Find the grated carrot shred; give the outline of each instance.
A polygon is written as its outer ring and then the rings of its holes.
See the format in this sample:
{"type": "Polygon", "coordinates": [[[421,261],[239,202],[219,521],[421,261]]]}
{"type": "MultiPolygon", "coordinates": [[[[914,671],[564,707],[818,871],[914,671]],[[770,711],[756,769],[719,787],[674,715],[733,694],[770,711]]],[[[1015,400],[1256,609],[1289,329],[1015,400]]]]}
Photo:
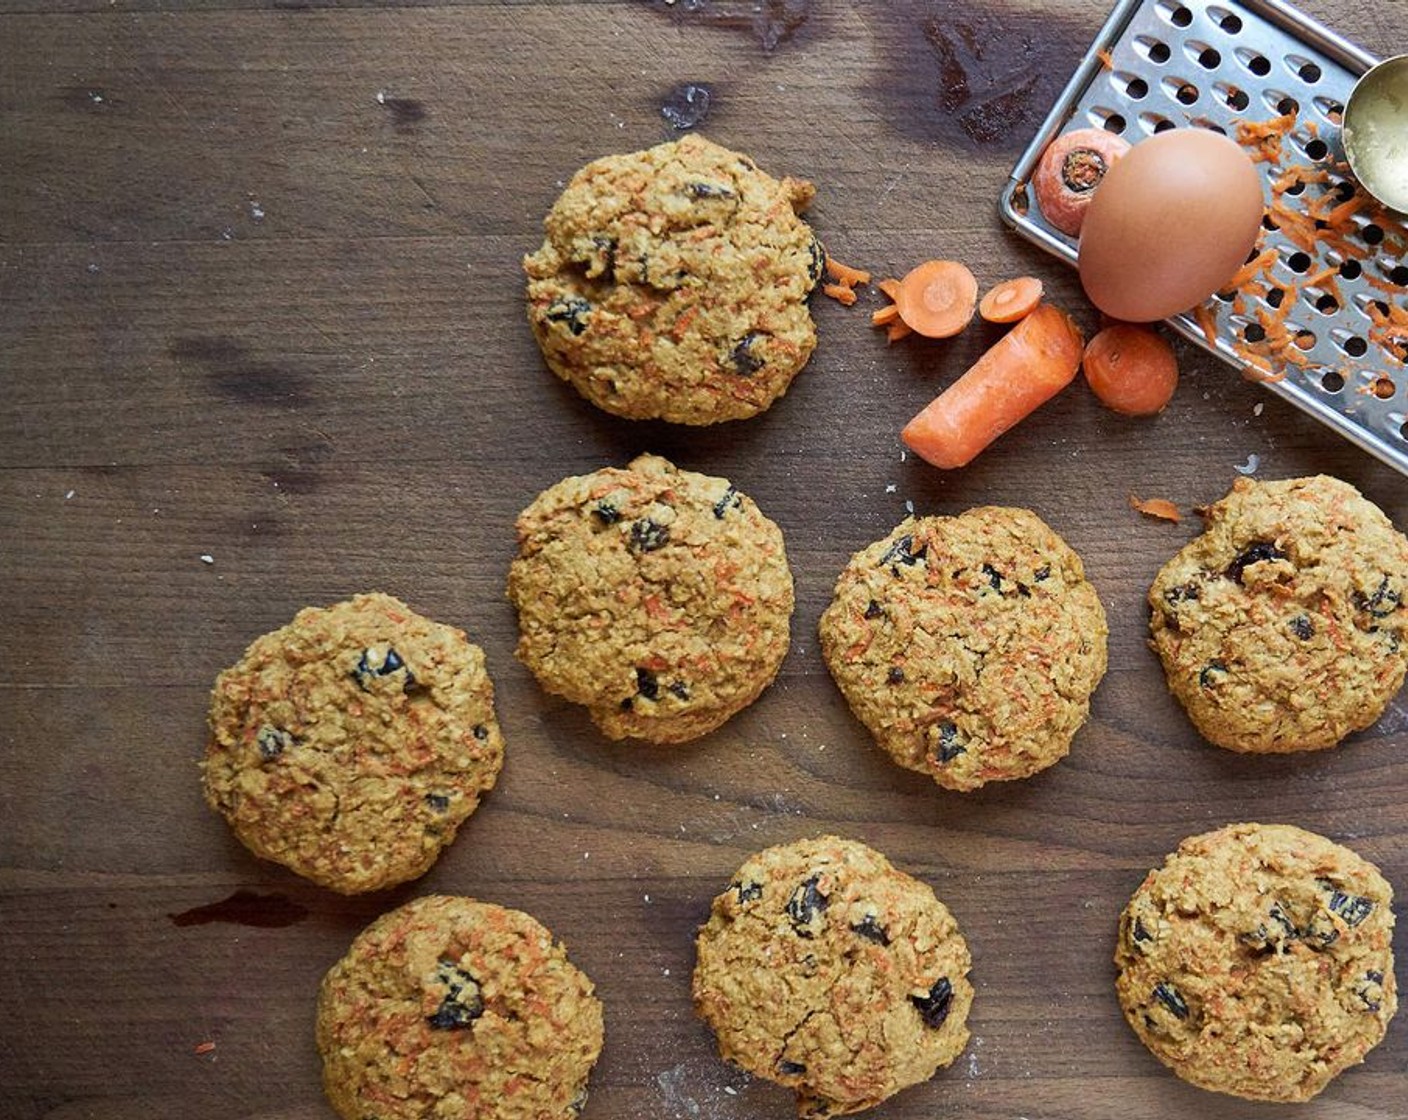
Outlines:
{"type": "Polygon", "coordinates": [[[872,275],[867,271],[853,268],[842,263],[827,254],[825,261],[825,268],[828,275],[839,284],[850,289],[858,284],[869,284],[872,275]]]}
{"type": "Polygon", "coordinates": [[[854,289],[844,284],[834,283],[828,283],[822,286],[822,293],[846,306],[851,306],[858,300],[854,289]]]}
{"type": "Polygon", "coordinates": [[[1157,498],[1141,499],[1131,493],[1128,498],[1130,507],[1140,513],[1151,518],[1168,521],[1177,524],[1181,522],[1182,518],[1177,506],[1169,500],[1157,498]]]}

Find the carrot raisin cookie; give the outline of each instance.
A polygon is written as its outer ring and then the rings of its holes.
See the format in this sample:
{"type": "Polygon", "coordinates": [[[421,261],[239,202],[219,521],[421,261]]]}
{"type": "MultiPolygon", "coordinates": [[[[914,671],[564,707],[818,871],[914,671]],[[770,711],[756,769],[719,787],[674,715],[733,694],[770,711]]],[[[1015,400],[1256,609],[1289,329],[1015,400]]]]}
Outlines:
{"type": "Polygon", "coordinates": [[[700,425],[753,416],[782,396],[815,347],[815,329],[806,300],[822,276],[824,253],[807,224],[798,217],[815,193],[810,182],[789,178],[779,181],[761,172],[750,158],[693,135],[643,151],[597,159],[577,173],[547,215],[543,247],[526,258],[528,317],[549,367],[595,405],[620,416],[700,425]]]}
{"type": "Polygon", "coordinates": [[[1103,609],[1076,553],[1033,512],[1017,508],[980,507],[956,516],[907,519],[888,536],[855,554],[837,582],[834,598],[819,623],[823,658],[854,713],[898,764],[927,774],[947,789],[972,790],[989,781],[1024,778],[1065,757],[1073,737],[1088,716],[1090,696],[1105,672],[1107,628],[1103,609]]]}
{"type": "Polygon", "coordinates": [[[929,1077],[960,1055],[969,1037],[966,1021],[973,998],[969,949],[952,916],[927,885],[894,868],[885,857],[859,842],[824,836],[767,849],[745,861],[728,888],[714,900],[710,918],[699,932],[693,990],[696,1010],[714,1030],[722,1056],[750,1072],[794,1089],[800,1116],[819,1119],[859,1111],[929,1077]]]}
{"type": "Polygon", "coordinates": [[[548,691],[585,706],[602,732],[612,739],[630,737],[660,743],[682,742],[705,734],[754,701],[775,676],[788,647],[793,588],[780,530],[726,480],[677,469],[663,458],[643,454],[624,469],[609,468],[562,481],[539,495],[518,519],[519,552],[510,569],[507,594],[517,608],[521,635],[516,653],[548,691]]]}
{"type": "Polygon", "coordinates": [[[322,885],[347,894],[379,889],[418,877],[429,868],[496,779],[504,750],[483,653],[458,630],[421,617],[395,598],[377,592],[324,608],[304,608],[289,624],[256,640],[237,664],[221,673],[215,684],[209,716],[210,733],[202,766],[205,797],[251,850],[322,885]]]}
{"type": "Polygon", "coordinates": [[[413,901],[373,921],[325,976],[319,993],[316,1032],[327,1098],[345,1120],[572,1120],[586,1102],[588,1076],[603,1045],[603,1013],[589,979],[572,964],[547,929],[526,913],[466,898],[434,895],[413,901]]]}
{"type": "Polygon", "coordinates": [[[1344,1069],[1359,1062],[1383,1037],[1397,1005],[1391,943],[1394,921],[1391,888],[1374,865],[1324,837],[1287,825],[1237,824],[1186,839],[1161,867],[1149,873],[1122,914],[1115,957],[1118,999],[1132,1028],[1153,1054],[1183,1079],[1204,1088],[1251,1099],[1289,1102],[1310,1100],[1344,1069]]]}
{"type": "Polygon", "coordinates": [[[1162,659],[1169,686],[1203,736],[1220,747],[1243,752],[1285,752],[1326,748],[1376,721],[1403,682],[1408,665],[1408,543],[1379,509],[1347,484],[1327,475],[1266,482],[1239,478],[1228,495],[1207,510],[1205,532],[1188,544],[1160,571],[1150,590],[1152,645],[1162,659]]]}

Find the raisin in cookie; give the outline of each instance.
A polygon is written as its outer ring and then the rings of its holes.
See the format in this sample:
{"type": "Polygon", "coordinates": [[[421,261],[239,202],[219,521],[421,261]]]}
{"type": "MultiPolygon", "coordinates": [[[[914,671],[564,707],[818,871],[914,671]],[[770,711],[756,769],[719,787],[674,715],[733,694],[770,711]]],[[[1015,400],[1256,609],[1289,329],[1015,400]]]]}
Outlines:
{"type": "Polygon", "coordinates": [[[540,494],[518,519],[519,554],[510,567],[508,594],[518,611],[521,636],[516,653],[548,691],[587,707],[597,726],[612,739],[630,737],[661,743],[682,742],[710,732],[753,701],[774,678],[788,647],[793,587],[780,530],[726,480],[678,469],[662,458],[644,454],[624,469],[610,468],[564,480],[540,494]]]}
{"type": "Polygon", "coordinates": [[[699,932],[693,990],[696,1010],[716,1033],[721,1055],[752,1073],[794,1089],[800,1116],[822,1118],[859,1111],[929,1077],[960,1055],[969,1037],[966,1021],[973,998],[969,949],[952,916],[927,885],[894,868],[885,857],[859,842],[824,836],[767,849],[745,861],[729,887],[714,900],[710,918],[699,932]]]}
{"type": "Polygon", "coordinates": [[[1228,495],[1205,511],[1206,531],[1184,547],[1159,573],[1150,590],[1152,644],[1162,660],[1169,685],[1202,735],[1220,747],[1243,752],[1284,752],[1326,748],[1376,721],[1402,684],[1408,666],[1408,542],[1381,511],[1349,485],[1326,475],[1268,482],[1239,478],[1228,495]]]}
{"type": "Polygon", "coordinates": [[[251,850],[322,885],[348,894],[378,889],[416,878],[429,868],[497,778],[504,751],[483,654],[461,631],[423,618],[392,596],[368,593],[330,607],[302,609],[289,624],[256,640],[237,664],[221,673],[215,684],[209,716],[210,733],[202,766],[205,797],[251,850]]]}
{"type": "Polygon", "coordinates": [[[837,582],[833,601],[821,617],[820,632],[824,660],[854,713],[898,764],[927,774],[947,789],[972,790],[989,781],[1024,778],[1064,758],[1076,732],[1088,716],[1090,696],[1105,672],[1107,628],[1103,609],[1076,553],[1033,513],[1016,508],[980,507],[957,516],[907,519],[888,536],[855,554],[837,582]]]}
{"type": "Polygon", "coordinates": [[[1319,835],[1286,825],[1237,824],[1186,839],[1159,869],[1150,872],[1122,914],[1115,958],[1119,1001],[1132,1028],[1148,1048],[1180,1077],[1203,1088],[1257,1100],[1304,1101],[1316,1095],[1342,1070],[1361,1061],[1383,1037],[1397,1004],[1391,942],[1394,921],[1391,888],[1373,864],[1319,835]]]}
{"type": "Polygon", "coordinates": [[[694,135],[647,150],[595,160],[576,174],[547,216],[543,247],[525,259],[529,319],[549,367],[595,405],[620,416],[699,425],[753,416],[782,396],[815,347],[815,329],[806,300],[822,276],[824,253],[807,224],[798,217],[815,193],[809,182],[768,177],[747,157],[694,135]]]}
{"type": "Polygon", "coordinates": [[[379,918],[363,931],[322,980],[317,1007],[316,1042],[323,1061],[323,1083],[329,1101],[345,1120],[571,1120],[585,1104],[588,1077],[603,1045],[603,1012],[592,985],[540,923],[525,913],[467,898],[432,896],[417,899],[379,918]]]}

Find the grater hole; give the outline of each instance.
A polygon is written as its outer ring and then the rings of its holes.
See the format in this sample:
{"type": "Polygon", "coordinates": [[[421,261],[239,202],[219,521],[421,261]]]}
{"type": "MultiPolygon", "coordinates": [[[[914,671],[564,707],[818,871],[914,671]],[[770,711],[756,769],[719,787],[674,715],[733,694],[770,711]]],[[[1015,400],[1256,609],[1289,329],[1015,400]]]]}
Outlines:
{"type": "Polygon", "coordinates": [[[1368,346],[1367,342],[1363,337],[1351,335],[1344,340],[1341,347],[1346,354],[1356,358],[1364,356],[1367,352],[1368,346]]]}
{"type": "Polygon", "coordinates": [[[1314,84],[1319,81],[1322,76],[1321,68],[1316,64],[1312,62],[1307,62],[1297,70],[1297,74],[1300,79],[1307,84],[1314,84]]]}
{"type": "Polygon", "coordinates": [[[1190,105],[1197,101],[1199,96],[1199,89],[1190,82],[1175,78],[1167,80],[1165,84],[1170,91],[1175,100],[1184,105],[1190,105]]]}
{"type": "Polygon", "coordinates": [[[1315,299],[1314,304],[1316,310],[1325,315],[1331,315],[1337,313],[1340,305],[1337,299],[1332,295],[1328,293],[1323,293],[1315,299]]]}
{"type": "Polygon", "coordinates": [[[1297,348],[1303,351],[1307,351],[1313,348],[1317,341],[1316,335],[1312,331],[1303,328],[1296,331],[1293,337],[1293,341],[1297,348]]]}
{"type": "Polygon", "coordinates": [[[1020,215],[1025,216],[1029,213],[1030,203],[1027,186],[1022,182],[1013,191],[1011,197],[1011,204],[1014,211],[1020,215]]]}
{"type": "Polygon", "coordinates": [[[1117,113],[1110,113],[1102,123],[1102,127],[1107,131],[1115,135],[1120,135],[1127,129],[1127,123],[1124,117],[1117,113]]]}
{"type": "Polygon", "coordinates": [[[1161,133],[1177,128],[1173,121],[1164,118],[1159,120],[1154,129],[1154,133],[1161,133]]]}
{"type": "Polygon", "coordinates": [[[1362,272],[1362,266],[1357,260],[1351,259],[1347,259],[1340,264],[1338,270],[1340,277],[1346,280],[1353,280],[1358,278],[1362,272]]]}
{"type": "Polygon", "coordinates": [[[1339,201],[1344,202],[1355,196],[1356,191],[1353,183],[1347,180],[1339,180],[1332,188],[1335,192],[1339,201]]]}
{"type": "Polygon", "coordinates": [[[1386,376],[1380,375],[1371,383],[1370,390],[1375,397],[1381,400],[1391,399],[1395,392],[1395,386],[1392,380],[1386,376]]]}
{"type": "Polygon", "coordinates": [[[1389,279],[1391,283],[1400,286],[1408,286],[1408,266],[1402,265],[1398,265],[1389,270],[1389,279]]]}
{"type": "Polygon", "coordinates": [[[1398,430],[1399,437],[1408,442],[1408,421],[1404,421],[1400,426],[1398,430]]]}
{"type": "Polygon", "coordinates": [[[1247,109],[1250,103],[1249,95],[1243,90],[1233,87],[1228,87],[1225,97],[1227,105],[1232,109],[1239,112],[1247,109]]]}
{"type": "Polygon", "coordinates": [[[1212,7],[1207,9],[1208,13],[1217,23],[1220,29],[1231,36],[1237,34],[1243,29],[1243,22],[1237,15],[1223,8],[1212,7]]]}
{"type": "Polygon", "coordinates": [[[1181,3],[1163,0],[1157,6],[1157,10],[1160,16],[1174,27],[1187,28],[1193,21],[1193,12],[1181,3]]]}
{"type": "Polygon", "coordinates": [[[1408,337],[1400,336],[1394,336],[1385,340],[1384,348],[1394,360],[1402,364],[1408,363],[1408,337]]]}
{"type": "Polygon", "coordinates": [[[1268,292],[1265,298],[1266,303],[1273,309],[1279,309],[1284,301],[1286,295],[1285,290],[1277,287],[1272,287],[1268,292]]]}
{"type": "Polygon", "coordinates": [[[1343,104],[1323,96],[1318,96],[1312,100],[1316,110],[1329,122],[1337,125],[1341,123],[1343,114],[1343,104]]]}
{"type": "Polygon", "coordinates": [[[1282,95],[1275,106],[1278,113],[1282,115],[1296,115],[1299,111],[1299,104],[1296,99],[1287,95],[1282,95]]]}
{"type": "Polygon", "coordinates": [[[1141,100],[1148,95],[1149,88],[1147,82],[1141,78],[1135,77],[1126,82],[1123,93],[1132,100],[1141,100]]]}
{"type": "Polygon", "coordinates": [[[1196,127],[1222,135],[1226,135],[1226,129],[1220,124],[1206,117],[1199,117],[1191,120],[1189,123],[1196,127]]]}
{"type": "Polygon", "coordinates": [[[1328,371],[1323,376],[1321,380],[1321,386],[1326,392],[1334,394],[1343,390],[1345,383],[1343,376],[1339,373],[1335,371],[1328,371]]]}
{"type": "Polygon", "coordinates": [[[1265,56],[1249,48],[1239,48],[1236,52],[1237,58],[1248,71],[1257,76],[1264,76],[1270,73],[1271,63],[1265,56]]]}
{"type": "Polygon", "coordinates": [[[1139,125],[1144,132],[1154,134],[1167,131],[1176,127],[1173,121],[1158,113],[1147,111],[1139,115],[1139,125]]]}
{"type": "Polygon", "coordinates": [[[1370,223],[1364,226],[1361,231],[1361,235],[1364,241],[1370,245],[1376,245],[1380,243],[1384,240],[1384,232],[1380,226],[1370,223]]]}
{"type": "Polygon", "coordinates": [[[1198,54],[1196,61],[1205,69],[1212,70],[1217,69],[1221,63],[1221,54],[1215,49],[1209,46],[1198,54]]]}
{"type": "Polygon", "coordinates": [[[1328,153],[1328,146],[1323,140],[1316,138],[1308,142],[1303,149],[1308,158],[1314,161],[1323,160],[1328,153]]]}
{"type": "Polygon", "coordinates": [[[1167,44],[1157,39],[1146,36],[1140,36],[1133,41],[1136,52],[1142,55],[1150,61],[1156,64],[1164,64],[1171,56],[1171,51],[1167,44]]]}
{"type": "Polygon", "coordinates": [[[1303,274],[1308,270],[1311,263],[1311,257],[1306,253],[1301,251],[1297,251],[1290,256],[1286,261],[1286,265],[1290,270],[1299,274],[1303,274]]]}
{"type": "Polygon", "coordinates": [[[1304,192],[1306,185],[1304,181],[1298,179],[1287,186],[1283,193],[1290,196],[1297,196],[1304,192]]]}
{"type": "Polygon", "coordinates": [[[1261,224],[1263,229],[1269,232],[1273,232],[1279,230],[1279,226],[1270,213],[1264,213],[1261,224]]]}
{"type": "Polygon", "coordinates": [[[1264,341],[1266,334],[1265,330],[1259,323],[1247,323],[1243,329],[1243,337],[1246,342],[1254,344],[1264,341]]]}

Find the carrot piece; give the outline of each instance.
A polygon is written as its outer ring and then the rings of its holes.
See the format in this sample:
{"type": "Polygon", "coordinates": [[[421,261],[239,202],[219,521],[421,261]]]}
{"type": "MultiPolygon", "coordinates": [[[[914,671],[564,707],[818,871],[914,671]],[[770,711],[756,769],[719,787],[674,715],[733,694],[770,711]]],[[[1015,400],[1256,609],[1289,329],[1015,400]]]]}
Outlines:
{"type": "Polygon", "coordinates": [[[1101,402],[1114,411],[1133,416],[1149,416],[1161,411],[1170,400],[1178,381],[1177,363],[1171,347],[1163,338],[1147,327],[1129,324],[1107,327],[1095,335],[1085,349],[1082,361],[1087,382],[1101,402]]]}
{"type": "Polygon", "coordinates": [[[975,364],[907,424],[900,435],[905,444],[928,462],[945,470],[965,466],[984,448],[1071,382],[1079,369],[1083,343],[1081,331],[1066,314],[1048,304],[1041,304],[984,354],[975,364]]]}
{"type": "Polygon", "coordinates": [[[901,283],[900,280],[893,278],[888,278],[877,282],[875,287],[886,295],[892,300],[898,300],[901,283]]]}
{"type": "Polygon", "coordinates": [[[1135,494],[1129,494],[1129,503],[1131,508],[1148,517],[1169,521],[1175,524],[1180,523],[1182,518],[1175,504],[1165,499],[1154,498],[1146,499],[1139,499],[1135,494]]]}
{"type": "Polygon", "coordinates": [[[978,308],[980,316],[986,321],[994,323],[1012,323],[1026,316],[1037,306],[1043,295],[1043,285],[1039,279],[1032,277],[1018,277],[1000,283],[991,288],[980,300],[978,308]]]}
{"type": "Polygon", "coordinates": [[[958,334],[972,319],[977,303],[977,283],[971,272],[959,262],[943,260],[931,260],[918,265],[903,278],[896,301],[901,318],[916,332],[929,338],[945,338],[958,334]]]}
{"type": "Polygon", "coordinates": [[[887,331],[887,342],[892,343],[906,337],[914,331],[906,324],[900,318],[896,317],[894,321],[889,324],[887,331]]]}
{"type": "Polygon", "coordinates": [[[849,267],[834,259],[828,254],[825,260],[825,268],[828,275],[839,284],[848,287],[853,287],[858,284],[866,284],[870,282],[871,276],[869,272],[849,267]]]}
{"type": "Polygon", "coordinates": [[[840,284],[829,283],[822,286],[823,294],[836,300],[846,306],[853,305],[857,299],[856,293],[851,287],[840,284]]]}
{"type": "Polygon", "coordinates": [[[872,312],[872,324],[876,326],[888,325],[899,317],[898,306],[892,304],[872,312]]]}

